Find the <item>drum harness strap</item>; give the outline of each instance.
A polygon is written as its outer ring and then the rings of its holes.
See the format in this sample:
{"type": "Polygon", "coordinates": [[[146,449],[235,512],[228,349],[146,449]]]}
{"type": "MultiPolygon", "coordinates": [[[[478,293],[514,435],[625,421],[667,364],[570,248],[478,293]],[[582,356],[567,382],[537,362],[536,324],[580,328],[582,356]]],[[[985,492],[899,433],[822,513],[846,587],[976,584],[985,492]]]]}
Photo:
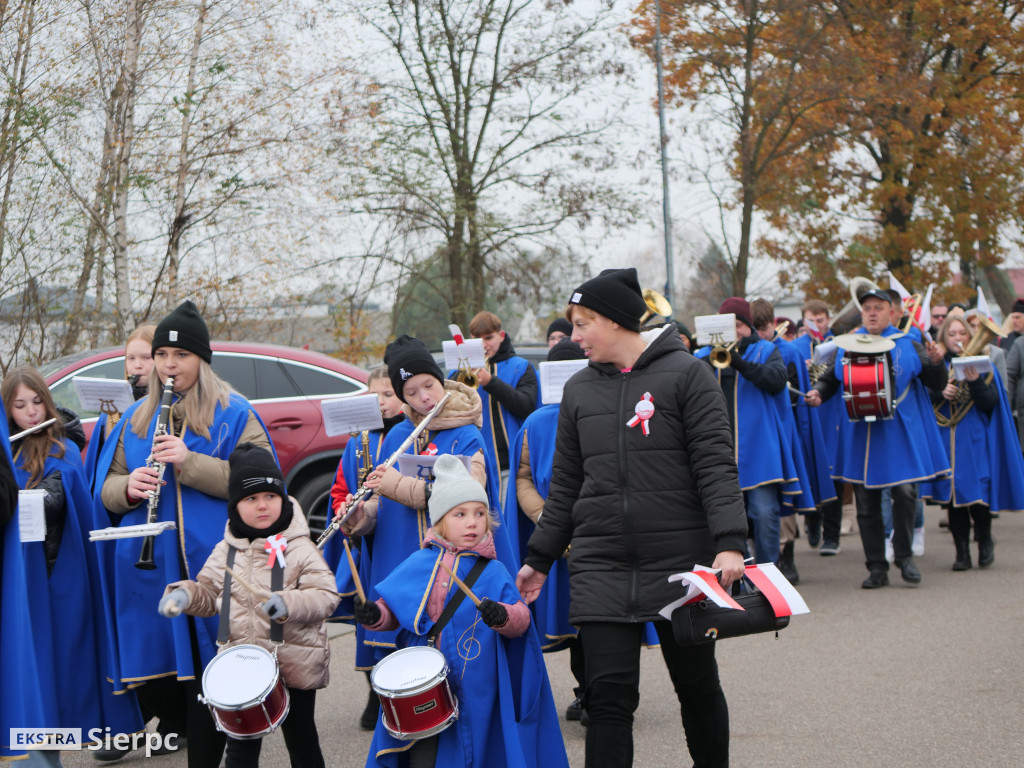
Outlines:
{"type": "MultiPolygon", "coordinates": [[[[427,636],[428,645],[434,648],[437,638],[444,627],[450,620],[465,597],[465,593],[460,589],[456,588],[453,595],[448,602],[438,619],[434,624],[427,636]]],[[[472,568],[463,580],[467,588],[471,587],[485,568],[488,561],[483,557],[478,557],[472,568]]]]}
{"type": "MultiPolygon", "coordinates": [[[[219,618],[217,644],[225,644],[229,641],[230,620],[231,574],[226,570],[224,574],[221,608],[219,618]]],[[[278,592],[283,588],[284,574],[279,560],[275,559],[271,572],[271,592],[278,592]]],[[[272,620],[270,624],[270,639],[275,645],[283,643],[283,624],[272,620]]],[[[236,549],[229,545],[227,556],[227,568],[233,568],[235,559],[236,549]]],[[[274,653],[276,659],[276,647],[274,653]]]]}

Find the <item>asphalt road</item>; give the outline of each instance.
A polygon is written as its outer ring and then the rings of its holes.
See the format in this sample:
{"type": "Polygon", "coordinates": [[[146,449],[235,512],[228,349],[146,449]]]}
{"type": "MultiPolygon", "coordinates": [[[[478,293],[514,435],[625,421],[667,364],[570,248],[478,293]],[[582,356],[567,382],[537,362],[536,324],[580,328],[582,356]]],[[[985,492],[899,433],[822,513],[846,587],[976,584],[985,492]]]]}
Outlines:
{"type": "MultiPolygon", "coordinates": [[[[994,522],[997,561],[991,569],[953,573],[954,548],[949,534],[938,526],[941,510],[926,509],[926,555],[917,559],[924,581],[918,588],[905,585],[893,568],[889,587],[868,592],[858,586],[866,574],[858,535],[844,536],[838,557],[821,557],[802,539],[796,543],[801,593],[811,609],[779,634],[730,639],[719,644],[718,657],[731,717],[731,765],[761,768],[860,768],[885,765],[907,768],[1018,768],[1024,761],[1024,515],[1004,515],[994,522]]],[[[332,640],[332,683],[318,694],[317,722],[328,768],[364,766],[370,734],[358,729],[357,720],[365,701],[366,677],[352,670],[353,636],[345,631],[332,640]]],[[[689,766],[675,699],[658,651],[650,648],[642,653],[642,690],[635,726],[635,766],[689,766]]],[[[549,673],[560,710],[573,700],[567,653],[547,655],[549,673]]],[[[572,767],[583,767],[585,727],[563,720],[563,736],[572,767]]],[[[265,738],[262,766],[288,766],[287,754],[280,733],[265,738]]],[[[114,764],[183,768],[188,764],[183,754],[146,759],[139,752],[114,764]]],[[[62,753],[65,766],[98,766],[89,753],[62,753]]]]}

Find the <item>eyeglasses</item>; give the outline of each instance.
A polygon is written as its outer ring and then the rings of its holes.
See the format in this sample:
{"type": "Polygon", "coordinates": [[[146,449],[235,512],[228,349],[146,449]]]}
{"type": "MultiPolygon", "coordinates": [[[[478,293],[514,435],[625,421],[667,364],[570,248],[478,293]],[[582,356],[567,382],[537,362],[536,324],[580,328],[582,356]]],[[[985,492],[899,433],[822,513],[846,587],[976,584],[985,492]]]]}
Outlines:
{"type": "Polygon", "coordinates": [[[931,315],[932,318],[935,319],[941,320],[946,318],[948,314],[944,313],[937,313],[933,312],[931,315]]]}

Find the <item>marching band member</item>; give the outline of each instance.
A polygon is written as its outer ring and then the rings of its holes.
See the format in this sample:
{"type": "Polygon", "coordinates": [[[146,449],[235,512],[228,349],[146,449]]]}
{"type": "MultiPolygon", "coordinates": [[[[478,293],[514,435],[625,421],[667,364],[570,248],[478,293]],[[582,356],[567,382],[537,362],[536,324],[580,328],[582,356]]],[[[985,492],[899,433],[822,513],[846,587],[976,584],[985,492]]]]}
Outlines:
{"type": "Polygon", "coordinates": [[[217,621],[188,617],[167,624],[152,612],[167,583],[193,576],[222,537],[223,503],[228,496],[228,457],[237,445],[247,441],[272,450],[267,431],[248,402],[215,374],[210,366],[212,355],[207,327],[192,301],[185,301],[158,323],[152,343],[154,361],[147,397],[134,403],[114,427],[98,458],[94,516],[97,529],[119,520],[122,525],[147,523],[150,492],[158,492],[157,521],[177,521],[177,529],[154,536],[154,570],[136,568],[143,540],[129,537],[99,542],[104,592],[115,638],[114,683],[116,690],[138,687],[141,701],[161,719],[166,732],[188,733],[190,768],[218,767],[224,743],[206,707],[198,703],[202,671],[216,653],[217,621]],[[173,377],[172,405],[166,434],[154,437],[164,384],[173,377]],[[165,465],[164,485],[158,485],[159,470],[150,461],[165,465]],[[187,722],[174,722],[183,706],[187,722]]]}
{"type": "MultiPolygon", "coordinates": [[[[921,494],[949,510],[949,528],[957,551],[953,571],[969,570],[972,566],[969,538],[972,519],[978,548],[978,565],[985,569],[994,563],[994,542],[991,532],[993,512],[1024,509],[1024,459],[1018,449],[1008,402],[997,371],[983,378],[973,366],[964,369],[965,382],[959,386],[952,374],[943,389],[931,391],[943,444],[952,468],[952,475],[922,484],[921,494]]],[[[950,314],[940,327],[937,341],[946,349],[945,361],[949,364],[970,345],[975,335],[965,318],[950,314]]]]}
{"type": "MultiPolygon", "coordinates": [[[[813,511],[815,507],[811,494],[800,446],[795,444],[796,434],[787,387],[788,375],[780,353],[770,342],[763,341],[756,333],[748,302],[738,296],[723,301],[718,314],[735,314],[738,344],[731,350],[729,364],[723,368],[716,368],[718,381],[725,395],[734,436],[735,454],[748,517],[753,525],[756,562],[777,563],[780,553],[780,515],[788,515],[798,511],[813,511]]],[[[711,347],[703,347],[695,352],[696,357],[710,362],[711,347]]]]}
{"type": "MultiPolygon", "coordinates": [[[[893,541],[895,561],[905,582],[919,584],[922,577],[913,560],[911,548],[918,491],[916,483],[949,473],[948,461],[939,445],[939,436],[925,386],[944,386],[946,375],[937,346],[928,351],[891,325],[891,300],[887,291],[867,290],[860,298],[863,327],[858,333],[869,333],[892,339],[896,347],[886,354],[891,362],[894,396],[894,418],[868,421],[841,422],[833,478],[854,485],[859,528],[869,574],[861,586],[867,590],[888,585],[888,562],[885,556],[885,537],[881,507],[882,488],[892,488],[894,534],[893,541]]],[[[844,356],[837,353],[835,366],[816,381],[806,398],[808,405],[815,408],[841,390],[843,378],[844,356]]]]}
{"type": "MultiPolygon", "coordinates": [[[[45,725],[57,728],[81,728],[84,736],[91,729],[109,727],[116,732],[133,732],[143,726],[134,695],[117,696],[107,683],[109,638],[100,607],[95,604],[99,581],[98,560],[86,534],[91,518],[91,501],[80,453],[86,441],[78,416],[56,406],[41,374],[28,366],[9,369],[0,387],[0,399],[6,404],[5,419],[8,428],[16,432],[32,429],[53,418],[56,422],[21,438],[14,446],[13,469],[18,488],[46,491],[42,505],[46,532],[42,542],[22,542],[21,555],[28,604],[27,631],[32,638],[38,665],[36,682],[46,710],[42,720],[19,724],[23,727],[45,725]]],[[[24,680],[20,658],[3,656],[4,699],[13,694],[6,689],[8,681],[24,680]]],[[[12,634],[9,624],[4,634],[12,634]]]]}
{"type": "MultiPolygon", "coordinates": [[[[991,343],[986,345],[984,352],[989,357],[999,374],[1004,390],[1008,391],[1007,367],[1006,352],[996,344],[991,343]]],[[[971,330],[972,334],[977,334],[981,323],[981,314],[977,308],[967,310],[964,315],[971,330]]],[[[936,339],[938,339],[938,329],[936,329],[936,339]]]]}
{"type": "MultiPolygon", "coordinates": [[[[363,466],[361,436],[354,436],[348,441],[331,490],[331,507],[334,514],[344,511],[350,489],[357,489],[361,484],[360,472],[366,473],[385,458],[381,454],[384,439],[391,430],[405,419],[402,402],[395,393],[385,364],[371,370],[367,383],[369,391],[377,395],[383,419],[383,429],[370,431],[367,436],[369,457],[367,466],[363,466]]],[[[338,592],[343,598],[335,615],[353,622],[352,614],[355,583],[344,552],[342,535],[331,538],[321,551],[336,575],[338,592]]],[[[356,648],[354,669],[365,672],[369,685],[369,675],[374,663],[372,651],[365,643],[365,628],[355,621],[356,648]]],[[[360,717],[360,727],[364,730],[373,730],[378,716],[379,700],[370,686],[366,705],[360,717]]],[[[365,538],[359,538],[356,555],[360,577],[366,581],[370,576],[370,546],[365,538]]]]}
{"type": "Polygon", "coordinates": [[[376,601],[357,603],[356,618],[374,630],[400,630],[398,644],[404,647],[432,644],[443,653],[458,692],[459,718],[438,734],[403,742],[389,734],[380,718],[367,757],[366,767],[457,768],[564,766],[568,763],[549,684],[528,609],[521,599],[509,570],[497,559],[494,535],[498,512],[489,509],[489,495],[455,456],[442,455],[435,465],[436,478],[428,504],[430,524],[422,549],[413,552],[385,579],[375,585],[376,601]],[[480,596],[479,606],[463,598],[445,624],[444,609],[462,592],[440,565],[444,565],[480,596]]]}
{"type": "MultiPolygon", "coordinates": [[[[411,449],[412,453],[431,455],[451,454],[470,457],[473,477],[487,489],[490,498],[498,499],[497,469],[485,452],[485,440],[480,430],[482,405],[476,390],[456,381],[447,380],[422,341],[403,334],[386,348],[385,361],[394,392],[404,401],[405,419],[387,434],[381,453],[390,457],[448,391],[452,395],[411,449]]],[[[377,598],[372,586],[385,578],[409,555],[422,547],[429,525],[428,507],[429,479],[404,476],[394,466],[385,470],[379,466],[368,475],[365,485],[375,490],[375,495],[358,505],[342,528],[343,532],[365,538],[368,544],[370,565],[368,600],[377,598]],[[378,526],[387,534],[370,537],[378,526]]],[[[395,650],[395,632],[367,632],[365,643],[373,652],[374,662],[395,650]]],[[[497,539],[499,557],[511,568],[517,561],[506,533],[497,539]]]]}
{"type": "MultiPolygon", "coordinates": [[[[315,721],[316,690],[328,685],[330,652],[325,621],[339,604],[334,575],[309,537],[309,530],[301,509],[288,497],[276,458],[267,449],[243,442],[230,454],[226,524],[222,541],[216,545],[195,580],[179,580],[167,585],[157,607],[160,614],[172,619],[183,613],[197,617],[220,617],[220,652],[239,644],[257,645],[275,654],[289,697],[289,710],[281,726],[292,767],[325,768],[315,721]],[[270,596],[263,600],[226,572],[228,567],[250,584],[270,596]],[[230,608],[223,615],[225,597],[230,608]]],[[[259,765],[262,737],[241,739],[227,737],[225,768],[255,768],[259,765]]]]}
{"type": "Polygon", "coordinates": [[[729,764],[728,710],[719,679],[713,643],[682,648],[659,611],[679,596],[666,577],[701,564],[720,569],[719,582],[727,589],[743,574],[743,555],[747,526],[735,467],[733,442],[724,397],[708,367],[687,354],[674,324],[641,332],[640,319],[647,310],[634,268],[606,270],[573,291],[567,313],[574,327],[573,338],[589,357],[589,365],[567,382],[560,407],[550,491],[516,582],[527,603],[536,601],[551,569],[570,545],[570,621],[577,625],[586,660],[584,704],[590,720],[586,738],[586,766],[627,767],[633,763],[633,714],[639,702],[640,649],[645,623],[653,620],[679,703],[688,749],[696,764],[707,768],[729,764]]]}

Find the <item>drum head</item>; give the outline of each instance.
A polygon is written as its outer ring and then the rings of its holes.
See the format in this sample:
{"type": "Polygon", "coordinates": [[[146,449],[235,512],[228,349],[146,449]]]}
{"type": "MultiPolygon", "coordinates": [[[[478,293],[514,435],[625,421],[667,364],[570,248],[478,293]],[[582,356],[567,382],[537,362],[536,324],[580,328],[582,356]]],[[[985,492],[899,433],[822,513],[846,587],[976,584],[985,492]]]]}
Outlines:
{"type": "Polygon", "coordinates": [[[880,354],[895,348],[895,343],[891,338],[870,334],[851,333],[838,336],[834,338],[835,345],[848,352],[870,354],[880,354]]]}
{"type": "Polygon", "coordinates": [[[443,654],[436,649],[424,645],[402,649],[389,655],[379,662],[371,672],[371,683],[374,688],[384,692],[398,692],[406,694],[414,693],[431,686],[445,676],[446,662],[443,654]]]}
{"type": "Polygon", "coordinates": [[[263,648],[253,645],[239,645],[224,650],[209,663],[204,672],[202,681],[204,696],[212,705],[227,709],[241,708],[264,699],[277,682],[278,670],[276,661],[272,655],[263,648]]]}

